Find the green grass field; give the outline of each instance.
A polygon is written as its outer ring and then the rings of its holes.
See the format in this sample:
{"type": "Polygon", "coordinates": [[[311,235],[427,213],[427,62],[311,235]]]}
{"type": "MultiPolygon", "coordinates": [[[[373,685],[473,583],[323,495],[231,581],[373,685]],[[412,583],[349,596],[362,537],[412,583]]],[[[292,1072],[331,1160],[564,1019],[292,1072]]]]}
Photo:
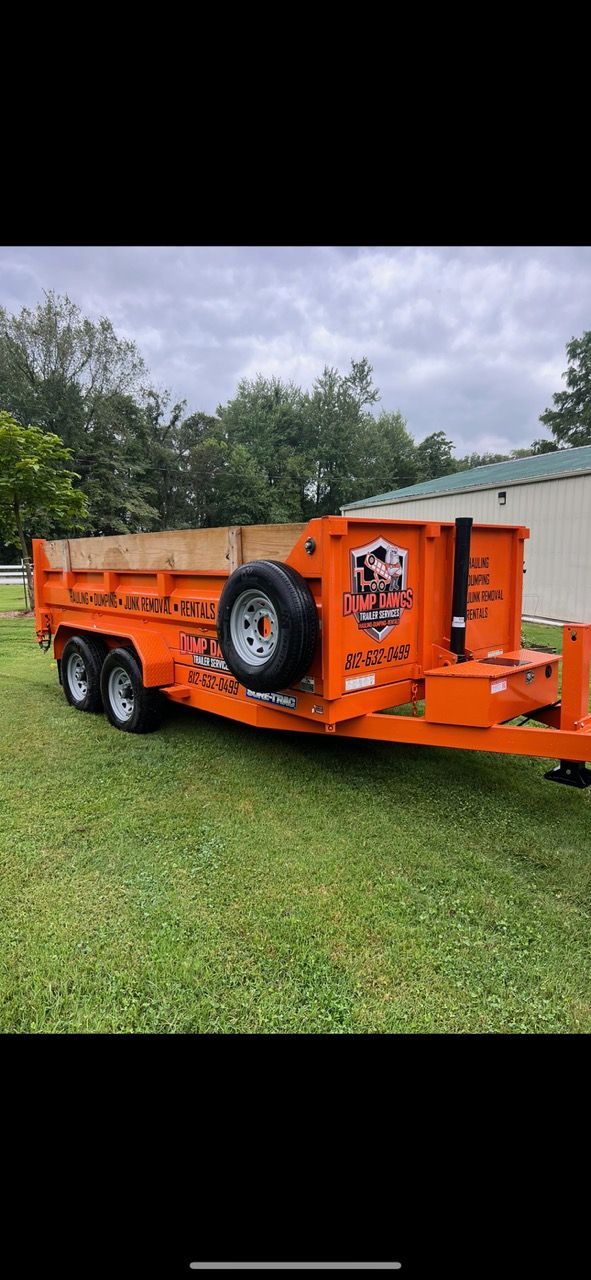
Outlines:
{"type": "Polygon", "coordinates": [[[25,606],[24,590],[21,584],[12,584],[10,585],[0,585],[0,613],[5,611],[24,610],[25,606]]]}
{"type": "MultiPolygon", "coordinates": [[[[68,707],[57,681],[55,663],[34,644],[32,619],[0,619],[0,1030],[6,1032],[587,1032],[591,1031],[590,864],[591,794],[545,783],[545,762],[490,755],[340,741],[258,731],[173,706],[160,733],[144,737],[116,733],[102,716],[85,715],[68,707]]],[[[560,645],[561,631],[526,627],[528,638],[560,645]]]]}

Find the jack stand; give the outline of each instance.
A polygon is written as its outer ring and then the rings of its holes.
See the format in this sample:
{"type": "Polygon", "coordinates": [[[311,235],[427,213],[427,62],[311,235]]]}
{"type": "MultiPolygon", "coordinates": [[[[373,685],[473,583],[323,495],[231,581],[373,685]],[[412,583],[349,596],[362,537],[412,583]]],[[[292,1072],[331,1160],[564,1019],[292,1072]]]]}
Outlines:
{"type": "Polygon", "coordinates": [[[559,764],[553,769],[544,774],[545,779],[551,781],[581,789],[591,786],[591,770],[587,769],[584,763],[575,761],[561,760],[559,764]]]}

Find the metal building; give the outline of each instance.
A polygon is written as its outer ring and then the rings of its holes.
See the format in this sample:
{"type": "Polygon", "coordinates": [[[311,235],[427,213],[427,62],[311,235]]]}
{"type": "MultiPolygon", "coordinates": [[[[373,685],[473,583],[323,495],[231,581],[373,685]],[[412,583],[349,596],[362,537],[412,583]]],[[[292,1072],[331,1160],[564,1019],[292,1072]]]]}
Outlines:
{"type": "Polygon", "coordinates": [[[452,520],[459,516],[472,516],[475,521],[526,525],[531,529],[530,540],[526,544],[526,576],[524,580],[523,613],[525,618],[566,622],[591,622],[591,445],[478,467],[344,505],[341,513],[353,516],[452,520]]]}

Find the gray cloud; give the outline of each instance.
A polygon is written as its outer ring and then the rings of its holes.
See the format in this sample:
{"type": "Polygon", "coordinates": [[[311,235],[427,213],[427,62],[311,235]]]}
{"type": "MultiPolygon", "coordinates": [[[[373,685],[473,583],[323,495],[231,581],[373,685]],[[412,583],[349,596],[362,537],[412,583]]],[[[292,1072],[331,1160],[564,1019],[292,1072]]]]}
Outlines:
{"type": "Polygon", "coordinates": [[[309,388],[326,363],[347,369],[350,359],[366,355],[373,365],[383,408],[400,409],[417,439],[442,428],[455,442],[457,453],[523,447],[544,433],[538,418],[562,384],[566,341],[591,327],[591,249],[587,247],[417,247],[403,248],[269,247],[15,247],[0,249],[0,302],[11,311],[36,304],[45,288],[67,293],[92,318],[108,314],[119,332],[136,340],[157,383],[194,408],[211,412],[234,393],[238,379],[259,372],[279,375],[309,388]]]}

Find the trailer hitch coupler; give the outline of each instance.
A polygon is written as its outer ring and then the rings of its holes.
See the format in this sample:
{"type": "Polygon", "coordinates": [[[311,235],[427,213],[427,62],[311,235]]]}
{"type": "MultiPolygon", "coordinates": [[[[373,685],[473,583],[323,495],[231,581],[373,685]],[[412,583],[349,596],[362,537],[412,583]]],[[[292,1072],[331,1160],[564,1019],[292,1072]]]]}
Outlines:
{"type": "Polygon", "coordinates": [[[457,657],[458,663],[466,660],[465,649],[467,604],[471,533],[473,519],[469,517],[458,517],[455,522],[455,545],[452,602],[452,615],[450,635],[450,649],[457,657]]]}

